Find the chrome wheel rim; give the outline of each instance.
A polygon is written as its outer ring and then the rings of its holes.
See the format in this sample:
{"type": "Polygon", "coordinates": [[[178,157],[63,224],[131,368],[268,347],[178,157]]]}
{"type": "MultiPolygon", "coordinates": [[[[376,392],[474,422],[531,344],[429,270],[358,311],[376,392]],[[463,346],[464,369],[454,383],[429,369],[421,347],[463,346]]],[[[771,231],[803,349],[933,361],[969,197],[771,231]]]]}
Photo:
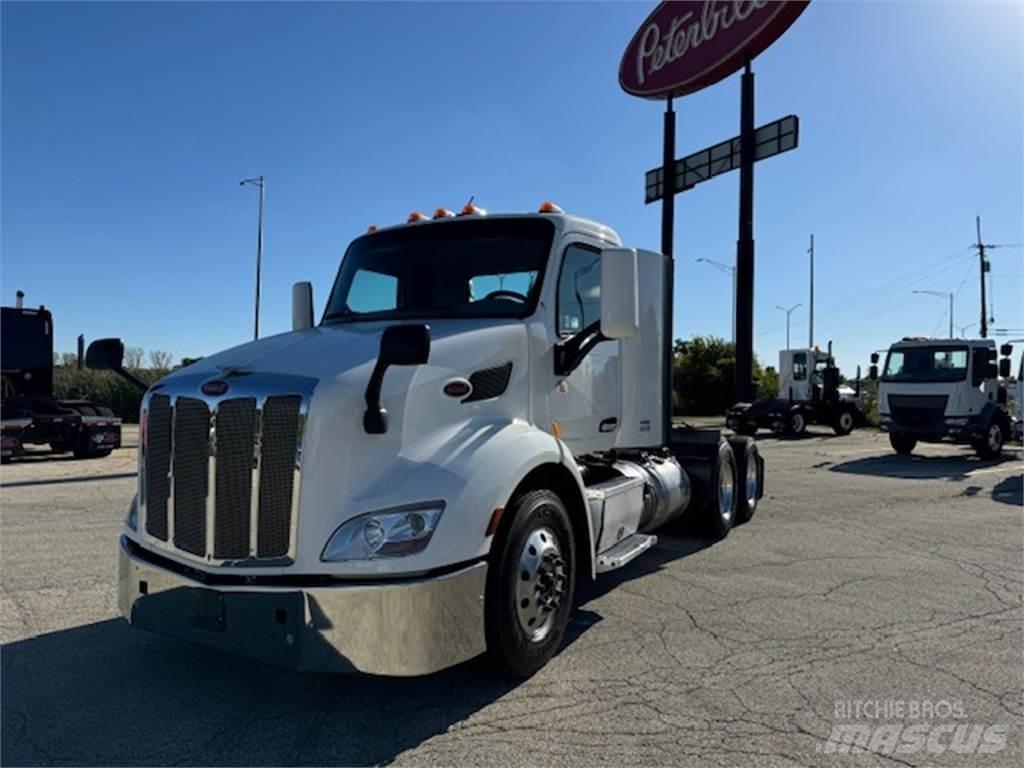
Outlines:
{"type": "Polygon", "coordinates": [[[758,477],[756,461],[756,457],[751,453],[748,457],[745,482],[747,504],[749,509],[753,511],[757,503],[758,483],[758,477]]]}
{"type": "Polygon", "coordinates": [[[719,476],[718,491],[719,510],[722,520],[727,523],[732,520],[734,509],[735,486],[734,467],[734,463],[730,460],[722,463],[719,476]]]}
{"type": "Polygon", "coordinates": [[[521,628],[531,642],[542,642],[550,632],[563,599],[566,586],[566,567],[556,535],[550,528],[545,526],[536,529],[528,536],[520,555],[516,577],[515,601],[517,617],[521,628]]]}
{"type": "Polygon", "coordinates": [[[988,446],[991,451],[996,451],[1001,448],[1002,440],[1002,434],[1001,429],[998,424],[994,424],[989,427],[988,434],[988,446]]]}

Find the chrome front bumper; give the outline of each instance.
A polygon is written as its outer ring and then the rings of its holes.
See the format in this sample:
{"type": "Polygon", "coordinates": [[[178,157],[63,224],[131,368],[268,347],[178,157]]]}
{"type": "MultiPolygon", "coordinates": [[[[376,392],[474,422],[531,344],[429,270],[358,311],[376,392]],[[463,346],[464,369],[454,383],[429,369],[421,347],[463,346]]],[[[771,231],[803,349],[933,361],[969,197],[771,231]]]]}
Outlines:
{"type": "Polygon", "coordinates": [[[119,605],[122,615],[136,627],[298,670],[406,676],[428,674],[475,657],[485,650],[483,599],[488,565],[483,561],[442,576],[390,582],[307,586],[210,586],[154,563],[128,549],[127,539],[121,538],[119,565],[119,605]]]}

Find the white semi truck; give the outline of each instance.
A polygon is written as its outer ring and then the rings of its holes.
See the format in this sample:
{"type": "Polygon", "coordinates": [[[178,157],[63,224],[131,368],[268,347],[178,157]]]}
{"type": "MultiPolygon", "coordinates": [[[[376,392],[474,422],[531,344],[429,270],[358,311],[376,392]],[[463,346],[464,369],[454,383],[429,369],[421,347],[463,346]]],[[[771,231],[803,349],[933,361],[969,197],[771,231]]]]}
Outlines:
{"type": "Polygon", "coordinates": [[[847,435],[858,425],[865,421],[860,405],[860,372],[858,367],[856,390],[842,385],[829,342],[828,351],[815,348],[781,350],[779,354],[778,385],[778,398],[736,404],[727,411],[727,426],[741,434],[752,436],[761,428],[768,428],[777,433],[797,436],[803,434],[810,423],[829,425],[838,436],[847,435]]]}
{"type": "MultiPolygon", "coordinates": [[[[297,668],[396,675],[427,674],[486,652],[500,667],[529,676],[553,656],[562,642],[578,578],[590,579],[625,565],[657,542],[652,532],[691,509],[716,539],[752,515],[763,492],[763,462],[752,439],[671,427],[671,260],[653,252],[622,247],[614,230],[545,204],[538,214],[488,216],[477,207],[412,216],[406,225],[371,230],[348,246],[319,324],[314,324],[311,286],[302,282],[293,287],[293,330],[209,356],[153,384],[143,398],[137,491],[120,538],[119,608],[134,626],[297,668]]],[[[121,342],[112,338],[92,344],[87,358],[92,367],[120,368],[121,342]]]]}
{"type": "MultiPolygon", "coordinates": [[[[1007,404],[1008,394],[1004,380],[1010,373],[1011,344],[1004,344],[1001,351],[1005,357],[997,363],[997,349],[993,339],[936,339],[917,337],[906,337],[889,348],[880,378],[878,395],[880,427],[889,434],[892,447],[899,454],[910,454],[919,441],[947,441],[970,444],[980,457],[990,459],[1000,456],[1004,444],[1012,436],[1012,422],[1007,404]]],[[[878,353],[873,353],[871,376],[878,379],[878,353]]]]}

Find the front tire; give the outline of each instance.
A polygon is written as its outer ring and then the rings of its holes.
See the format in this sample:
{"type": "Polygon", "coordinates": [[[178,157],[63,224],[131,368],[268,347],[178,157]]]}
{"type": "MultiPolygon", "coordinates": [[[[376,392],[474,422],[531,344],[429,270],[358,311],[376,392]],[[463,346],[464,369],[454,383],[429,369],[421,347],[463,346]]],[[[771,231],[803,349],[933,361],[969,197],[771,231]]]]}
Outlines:
{"type": "Polygon", "coordinates": [[[1002,426],[998,420],[993,420],[988,426],[983,434],[974,442],[973,447],[980,458],[989,460],[999,458],[1002,452],[1004,441],[1004,434],[1002,426]]]}
{"type": "Polygon", "coordinates": [[[917,440],[914,436],[904,433],[890,433],[889,437],[892,448],[900,455],[910,455],[916,446],[917,440]]]}
{"type": "Polygon", "coordinates": [[[806,417],[801,410],[794,410],[789,416],[787,424],[787,430],[790,435],[796,436],[800,436],[804,434],[806,430],[807,422],[806,417]]]}
{"type": "Polygon", "coordinates": [[[548,662],[560,648],[572,608],[575,583],[576,552],[570,519],[563,501],[550,490],[535,490],[516,497],[505,512],[509,522],[494,542],[485,598],[485,626],[488,654],[492,662],[501,670],[519,677],[531,676],[548,662]]]}
{"type": "Polygon", "coordinates": [[[835,434],[839,436],[844,436],[851,433],[855,424],[854,413],[848,408],[842,408],[837,415],[833,427],[835,434]]]}

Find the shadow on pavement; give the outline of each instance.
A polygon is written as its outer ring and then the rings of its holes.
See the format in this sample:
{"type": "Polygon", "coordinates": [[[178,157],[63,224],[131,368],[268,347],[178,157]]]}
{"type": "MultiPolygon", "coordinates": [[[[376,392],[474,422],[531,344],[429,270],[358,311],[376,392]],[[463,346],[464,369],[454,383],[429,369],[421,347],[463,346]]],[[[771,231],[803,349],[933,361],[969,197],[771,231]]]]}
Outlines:
{"type": "MultiPolygon", "coordinates": [[[[513,690],[521,681],[497,676],[481,658],[428,677],[406,679],[297,673],[144,632],[118,619],[57,631],[2,646],[2,724],[0,762],[4,765],[74,764],[127,765],[178,764],[218,765],[381,764],[449,729],[513,690]]],[[[582,582],[561,653],[603,618],[584,606],[625,581],[657,571],[665,564],[709,547],[711,542],[687,534],[684,528],[661,539],[657,547],[629,565],[594,582],[582,582]]]]}
{"type": "Polygon", "coordinates": [[[992,496],[993,500],[1003,503],[1019,506],[1024,506],[1024,474],[1017,474],[1001,481],[993,487],[992,496]]]}
{"type": "Polygon", "coordinates": [[[985,468],[995,467],[1011,462],[1019,461],[1019,457],[1005,454],[997,460],[983,460],[972,454],[967,454],[956,456],[925,456],[917,455],[903,456],[894,453],[878,456],[872,456],[835,464],[828,469],[833,472],[846,473],[905,479],[947,479],[951,481],[965,481],[973,471],[985,468]]]}

